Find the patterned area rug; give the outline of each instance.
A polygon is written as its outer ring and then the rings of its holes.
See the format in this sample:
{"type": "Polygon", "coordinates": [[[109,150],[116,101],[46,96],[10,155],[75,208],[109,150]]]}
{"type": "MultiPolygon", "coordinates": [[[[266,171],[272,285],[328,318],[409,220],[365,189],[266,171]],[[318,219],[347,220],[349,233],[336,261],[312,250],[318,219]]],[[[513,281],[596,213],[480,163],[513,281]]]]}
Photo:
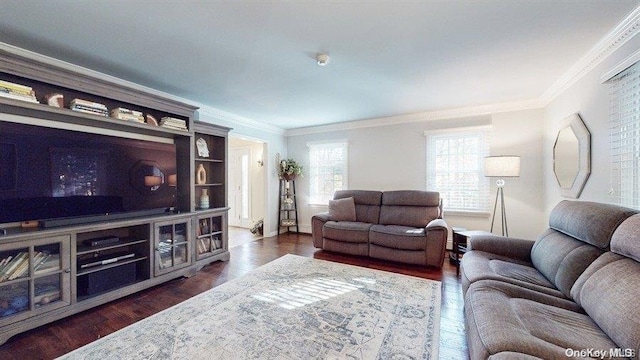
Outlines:
{"type": "Polygon", "coordinates": [[[286,255],[253,271],[245,276],[230,281],[65,355],[61,359],[335,359],[438,359],[438,351],[441,291],[441,282],[293,255],[286,255]]]}

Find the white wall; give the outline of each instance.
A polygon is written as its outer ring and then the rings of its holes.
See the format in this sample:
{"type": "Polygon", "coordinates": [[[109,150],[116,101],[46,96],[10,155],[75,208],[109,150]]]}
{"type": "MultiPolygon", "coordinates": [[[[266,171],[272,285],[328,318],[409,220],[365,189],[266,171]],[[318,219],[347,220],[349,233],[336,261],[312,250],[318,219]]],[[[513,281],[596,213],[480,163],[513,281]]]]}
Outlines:
{"type": "Polygon", "coordinates": [[[640,49],[640,37],[634,37],[616,51],[550,103],[545,109],[544,118],[544,176],[543,180],[544,188],[544,213],[547,217],[552,208],[560,201],[564,199],[561,195],[553,171],[553,147],[561,121],[567,116],[577,112],[580,116],[591,134],[591,174],[584,188],[579,200],[613,203],[614,199],[607,194],[610,188],[609,127],[609,97],[608,84],[601,84],[601,77],[633,53],[640,49]]]}
{"type": "MultiPolygon", "coordinates": [[[[542,110],[526,110],[467,118],[416,122],[402,124],[315,133],[288,137],[288,150],[289,156],[302,163],[307,170],[309,166],[306,142],[333,139],[347,139],[349,156],[348,181],[348,189],[363,189],[386,190],[411,189],[426,190],[426,169],[425,130],[493,124],[492,155],[508,154],[521,156],[521,177],[507,180],[505,191],[509,229],[509,234],[516,237],[535,238],[544,228],[542,210],[542,110]]],[[[296,180],[301,231],[310,232],[310,219],[313,214],[326,211],[326,207],[310,206],[308,202],[309,183],[307,177],[296,180]]],[[[491,220],[490,216],[480,217],[444,216],[450,225],[480,230],[489,230],[491,220]]],[[[495,183],[491,191],[495,195],[495,183]]]]}

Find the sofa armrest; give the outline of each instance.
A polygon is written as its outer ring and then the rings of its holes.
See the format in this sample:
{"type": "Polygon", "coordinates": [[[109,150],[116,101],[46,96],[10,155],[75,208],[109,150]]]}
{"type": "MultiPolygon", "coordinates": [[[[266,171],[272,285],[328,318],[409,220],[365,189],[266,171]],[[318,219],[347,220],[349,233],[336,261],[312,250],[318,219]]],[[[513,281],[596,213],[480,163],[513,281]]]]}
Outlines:
{"type": "Polygon", "coordinates": [[[476,250],[490,253],[529,262],[531,262],[531,251],[535,241],[531,240],[507,237],[495,235],[478,235],[470,238],[469,243],[468,250],[476,250]]]}
{"type": "Polygon", "coordinates": [[[427,243],[426,248],[426,265],[441,268],[444,262],[446,246],[448,235],[448,225],[444,219],[434,219],[427,224],[425,228],[426,240],[427,243]]]}
{"type": "Polygon", "coordinates": [[[311,221],[312,229],[312,233],[313,243],[316,248],[322,248],[323,242],[323,235],[322,230],[324,225],[329,219],[329,212],[326,212],[313,215],[311,221]]]}

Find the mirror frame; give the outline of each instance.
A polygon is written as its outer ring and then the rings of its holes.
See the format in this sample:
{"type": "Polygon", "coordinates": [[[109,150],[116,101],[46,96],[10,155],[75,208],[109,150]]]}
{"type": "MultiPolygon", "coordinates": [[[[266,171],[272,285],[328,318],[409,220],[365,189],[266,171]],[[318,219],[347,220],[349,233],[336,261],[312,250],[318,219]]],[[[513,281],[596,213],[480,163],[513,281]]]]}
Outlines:
{"type": "Polygon", "coordinates": [[[564,118],[557,134],[553,149],[553,170],[562,196],[570,198],[579,198],[580,195],[590,175],[591,165],[590,145],[591,145],[590,133],[580,116],[575,113],[564,118]],[[557,163],[556,150],[560,133],[569,126],[578,140],[578,151],[579,161],[578,172],[571,186],[569,187],[562,187],[555,171],[557,163]]]}

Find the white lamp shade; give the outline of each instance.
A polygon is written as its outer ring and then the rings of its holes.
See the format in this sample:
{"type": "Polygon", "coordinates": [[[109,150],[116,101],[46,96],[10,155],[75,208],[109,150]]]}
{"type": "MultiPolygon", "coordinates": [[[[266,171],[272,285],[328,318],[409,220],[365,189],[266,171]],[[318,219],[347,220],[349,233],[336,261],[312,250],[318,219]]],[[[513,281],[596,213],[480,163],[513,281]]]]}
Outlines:
{"type": "Polygon", "coordinates": [[[504,155],[502,156],[493,156],[485,157],[484,164],[484,173],[486,177],[519,177],[520,173],[520,156],[504,155]]]}

